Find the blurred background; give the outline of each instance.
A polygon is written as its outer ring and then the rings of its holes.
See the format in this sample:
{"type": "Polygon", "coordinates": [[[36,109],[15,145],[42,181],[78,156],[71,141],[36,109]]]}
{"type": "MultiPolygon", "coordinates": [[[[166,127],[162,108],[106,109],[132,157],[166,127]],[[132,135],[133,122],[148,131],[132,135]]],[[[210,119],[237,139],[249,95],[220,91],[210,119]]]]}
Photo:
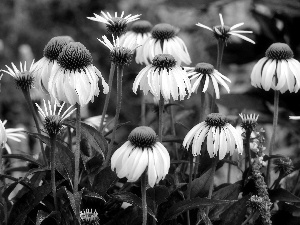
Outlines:
{"type": "MultiPolygon", "coordinates": [[[[232,82],[230,86],[231,93],[222,95],[217,103],[224,114],[236,117],[241,112],[255,112],[260,114],[259,123],[265,127],[268,139],[268,129],[271,129],[273,93],[253,88],[250,83],[250,74],[255,63],[264,56],[266,50],[273,42],[283,42],[289,44],[294,52],[294,57],[299,60],[300,42],[300,4],[298,0],[262,0],[258,1],[226,0],[130,0],[63,0],[0,0],[0,70],[13,61],[16,65],[26,60],[29,64],[34,58],[37,62],[43,55],[43,48],[51,38],[55,36],[68,35],[85,45],[92,54],[95,66],[100,70],[107,82],[110,67],[109,50],[96,39],[106,34],[106,25],[86,19],[92,17],[94,13],[98,14],[102,11],[113,13],[124,11],[125,15],[132,14],[142,14],[140,18],[149,21],[154,25],[162,22],[172,24],[180,29],[178,34],[185,42],[191,56],[193,66],[200,62],[206,62],[215,65],[217,52],[216,42],[211,32],[194,25],[199,22],[210,27],[220,24],[219,13],[223,15],[225,25],[231,26],[241,22],[245,23],[240,30],[252,30],[253,34],[247,36],[256,42],[255,46],[241,39],[232,37],[225,48],[221,73],[230,78],[232,82]]],[[[277,153],[292,157],[294,162],[298,162],[299,148],[299,124],[294,121],[288,123],[288,115],[300,115],[299,94],[280,94],[280,136],[278,134],[277,153]]],[[[5,74],[1,81],[0,106],[0,118],[9,120],[6,127],[24,126],[28,129],[34,131],[30,115],[23,97],[21,91],[17,90],[12,78],[5,74]]],[[[132,121],[119,132],[119,140],[124,141],[131,129],[140,123],[140,96],[132,93],[132,84],[136,75],[143,67],[133,60],[132,64],[124,70],[124,89],[121,122],[132,121]]],[[[176,110],[176,121],[183,123],[190,128],[199,122],[199,96],[195,93],[191,98],[180,103],[176,110]]],[[[85,109],[84,118],[101,114],[105,96],[101,93],[97,99],[85,109]]],[[[156,118],[155,107],[149,104],[147,116],[150,125],[156,118]]],[[[109,116],[114,116],[115,108],[115,90],[113,90],[112,98],[108,112],[109,116]]],[[[187,131],[177,126],[179,136],[183,137],[187,131]]],[[[33,144],[33,140],[29,140],[29,146],[33,144]]]]}

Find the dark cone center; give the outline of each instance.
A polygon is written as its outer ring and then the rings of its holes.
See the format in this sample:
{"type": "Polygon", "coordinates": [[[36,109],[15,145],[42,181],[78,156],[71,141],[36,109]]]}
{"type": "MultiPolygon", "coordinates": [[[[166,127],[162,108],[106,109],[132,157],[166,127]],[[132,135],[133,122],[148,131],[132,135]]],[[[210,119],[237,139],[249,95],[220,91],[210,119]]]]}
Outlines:
{"type": "Polygon", "coordinates": [[[47,43],[47,44],[44,49],[43,52],[44,57],[48,58],[50,61],[57,60],[58,57],[64,47],[69,43],[74,41],[71,37],[67,36],[58,36],[53,38],[47,43]]]}
{"type": "Polygon", "coordinates": [[[224,26],[218,25],[219,26],[215,26],[213,27],[214,35],[217,39],[221,39],[225,41],[230,37],[230,34],[227,33],[230,31],[230,27],[225,25],[224,26]]]}
{"type": "Polygon", "coordinates": [[[162,23],[154,26],[152,30],[152,37],[156,39],[163,40],[172,38],[176,35],[177,31],[177,29],[173,26],[169,24],[163,23],[162,23]]]}
{"type": "Polygon", "coordinates": [[[209,126],[221,127],[225,126],[225,125],[227,122],[226,117],[224,115],[217,113],[212,113],[208,115],[205,121],[209,126]]]}
{"type": "Polygon", "coordinates": [[[132,144],[136,147],[144,148],[148,147],[149,148],[153,147],[156,142],[157,136],[153,129],[149,127],[145,126],[141,126],[136,128],[129,134],[128,139],[131,143],[132,144]]]}
{"type": "Polygon", "coordinates": [[[214,66],[210,64],[206,63],[198,63],[195,67],[195,72],[197,72],[203,74],[212,74],[214,71],[214,66]]]}
{"type": "Polygon", "coordinates": [[[79,70],[77,71],[85,70],[88,66],[92,64],[92,58],[91,54],[86,48],[84,45],[78,42],[72,42],[70,43],[64,47],[57,60],[60,65],[66,70],[75,71],[79,70]]]}
{"type": "Polygon", "coordinates": [[[111,23],[106,25],[107,29],[107,32],[116,36],[119,36],[126,32],[127,26],[127,21],[124,19],[120,17],[114,17],[110,19],[113,21],[109,21],[107,22],[111,23]]]}
{"type": "Polygon", "coordinates": [[[274,60],[281,60],[293,58],[293,52],[289,46],[287,44],[283,43],[274,43],[268,48],[265,54],[266,56],[267,57],[274,60]]]}
{"type": "Polygon", "coordinates": [[[142,34],[150,32],[153,26],[152,25],[149,21],[144,20],[141,20],[134,22],[131,27],[131,30],[136,33],[142,33],[142,34]]]}
{"type": "Polygon", "coordinates": [[[176,66],[176,61],[174,57],[172,55],[168,54],[161,54],[157,55],[153,58],[152,65],[158,69],[160,73],[160,70],[167,69],[167,70],[171,69],[176,66]]]}

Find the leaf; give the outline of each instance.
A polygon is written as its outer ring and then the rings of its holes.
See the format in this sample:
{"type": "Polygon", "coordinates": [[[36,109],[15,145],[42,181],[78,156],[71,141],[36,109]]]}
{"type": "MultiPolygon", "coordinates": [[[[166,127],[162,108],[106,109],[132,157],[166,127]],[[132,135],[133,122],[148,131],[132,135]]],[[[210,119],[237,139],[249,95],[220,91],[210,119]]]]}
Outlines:
{"type": "Polygon", "coordinates": [[[96,175],[92,186],[93,190],[99,194],[99,195],[103,195],[107,193],[105,192],[116,182],[117,178],[117,177],[116,173],[112,171],[110,167],[108,166],[102,170],[96,175]]]}
{"type": "MultiPolygon", "coordinates": [[[[104,159],[106,154],[107,153],[108,147],[106,140],[103,135],[99,132],[93,127],[85,123],[81,122],[81,132],[82,138],[87,139],[88,143],[100,154],[101,154],[104,159]]],[[[63,121],[63,124],[71,127],[75,129],[76,129],[76,120],[72,119],[71,119],[63,121]]]]}
{"type": "Polygon", "coordinates": [[[290,202],[298,203],[300,202],[300,198],[296,196],[290,192],[284,189],[280,188],[273,190],[269,190],[269,196],[271,201],[273,202],[277,201],[290,202]]]}
{"type": "MultiPolygon", "coordinates": [[[[21,197],[13,206],[11,210],[10,215],[8,219],[8,224],[13,225],[23,225],[27,216],[27,214],[31,212],[50,192],[51,194],[51,183],[47,183],[34,189],[28,192],[21,197]]],[[[63,182],[61,181],[60,181],[56,183],[56,187],[57,186],[63,182]]]]}
{"type": "Polygon", "coordinates": [[[44,166],[41,163],[30,155],[24,154],[9,154],[1,156],[4,158],[14,158],[19,159],[30,162],[34,164],[40,166],[44,166]]]}
{"type": "Polygon", "coordinates": [[[211,183],[213,179],[213,176],[211,176],[212,170],[213,169],[210,169],[200,176],[200,177],[193,180],[191,186],[192,184],[191,191],[191,198],[193,198],[197,196],[199,197],[203,197],[207,196],[209,189],[211,183]]]}
{"type": "MultiPolygon", "coordinates": [[[[42,225],[42,224],[44,221],[54,219],[56,222],[56,224],[60,224],[61,218],[61,213],[57,211],[52,211],[50,214],[45,212],[41,210],[39,210],[37,214],[36,221],[36,225],[42,225]]],[[[50,222],[46,224],[53,224],[53,220],[52,223],[50,222]]]]}
{"type": "Polygon", "coordinates": [[[74,194],[67,190],[66,187],[64,187],[65,191],[66,192],[68,197],[73,211],[78,221],[80,222],[80,206],[82,197],[82,193],[81,191],[74,193],[74,194]]]}
{"type": "Polygon", "coordinates": [[[147,196],[151,198],[151,199],[155,201],[156,205],[157,206],[158,206],[162,203],[167,201],[167,197],[168,198],[170,194],[167,187],[162,185],[157,185],[159,186],[155,186],[152,188],[147,189],[147,196]]]}
{"type": "MultiPolygon", "coordinates": [[[[121,193],[112,194],[111,197],[119,201],[126,202],[134,205],[142,209],[142,199],[140,198],[136,195],[130,192],[119,192],[121,193]]],[[[155,215],[152,210],[148,207],[147,206],[148,210],[147,209],[149,215],[151,215],[156,221],[155,215]]]]}
{"type": "MultiPolygon", "coordinates": [[[[233,184],[230,184],[216,191],[212,194],[212,199],[227,200],[234,200],[238,198],[240,191],[241,193],[242,186],[241,181],[240,181],[233,184]]],[[[217,205],[211,208],[210,210],[209,217],[212,219],[218,219],[219,215],[231,205],[229,204],[225,205],[217,205]]]]}
{"type": "Polygon", "coordinates": [[[235,201],[219,200],[203,198],[196,197],[196,198],[188,200],[185,200],[178,202],[168,209],[164,216],[164,220],[170,220],[174,219],[179,215],[188,210],[189,210],[202,207],[211,206],[222,204],[226,204],[234,202],[235,201]]]}
{"type": "Polygon", "coordinates": [[[240,199],[225,210],[220,216],[220,217],[222,221],[220,225],[240,225],[243,223],[247,209],[247,201],[249,200],[250,196],[251,195],[247,195],[240,199]]]}
{"type": "Polygon", "coordinates": [[[106,200],[100,195],[94,192],[91,192],[85,189],[83,189],[83,195],[84,197],[88,197],[102,200],[102,201],[106,202],[106,200]]]}

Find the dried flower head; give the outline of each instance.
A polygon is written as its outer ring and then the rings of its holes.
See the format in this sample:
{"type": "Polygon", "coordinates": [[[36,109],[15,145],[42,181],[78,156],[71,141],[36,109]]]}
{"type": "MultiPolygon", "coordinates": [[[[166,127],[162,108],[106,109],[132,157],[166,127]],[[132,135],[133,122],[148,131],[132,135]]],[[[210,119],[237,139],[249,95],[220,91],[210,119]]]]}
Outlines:
{"type": "Polygon", "coordinates": [[[294,166],[292,160],[288,157],[281,157],[279,158],[275,158],[273,162],[275,166],[274,169],[275,173],[279,172],[280,173],[284,176],[285,176],[293,172],[294,168],[294,166]]]}

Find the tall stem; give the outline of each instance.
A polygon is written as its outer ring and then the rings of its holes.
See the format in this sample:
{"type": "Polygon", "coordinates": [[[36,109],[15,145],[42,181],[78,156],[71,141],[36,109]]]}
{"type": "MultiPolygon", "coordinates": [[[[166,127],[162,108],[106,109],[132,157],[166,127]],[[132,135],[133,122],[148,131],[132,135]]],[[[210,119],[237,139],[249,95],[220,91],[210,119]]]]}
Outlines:
{"type": "MultiPolygon", "coordinates": [[[[192,186],[193,170],[193,162],[194,156],[193,158],[192,152],[189,152],[189,180],[187,194],[187,198],[188,200],[191,199],[191,192],[192,186]]],[[[187,212],[187,225],[190,225],[190,218],[189,209],[187,212]]]]}
{"type": "Polygon", "coordinates": [[[115,118],[115,125],[113,129],[111,141],[109,145],[109,147],[105,162],[104,163],[104,167],[108,166],[112,153],[113,148],[116,136],[116,132],[119,121],[119,117],[121,109],[122,99],[122,84],[123,70],[123,66],[118,66],[117,69],[117,102],[115,118]]]}
{"type": "MultiPolygon", "coordinates": [[[[2,196],[2,190],[5,190],[6,189],[5,178],[1,178],[0,181],[0,183],[3,188],[0,189],[0,203],[4,204],[3,205],[4,221],[6,225],[7,223],[8,216],[7,209],[7,205],[5,200],[2,196]]],[[[3,173],[2,168],[3,165],[2,164],[3,149],[0,145],[0,174],[2,174],[3,173]]]]}
{"type": "Polygon", "coordinates": [[[141,177],[141,188],[142,202],[143,218],[143,225],[147,225],[147,209],[146,192],[146,188],[147,182],[146,178],[147,178],[146,172],[144,172],[141,177]]]}
{"type": "MultiPolygon", "coordinates": [[[[206,198],[211,199],[213,191],[214,179],[216,168],[218,160],[216,157],[212,159],[212,168],[211,166],[212,171],[211,174],[212,180],[210,184],[208,196],[208,197],[206,198]]],[[[208,217],[209,209],[209,205],[206,209],[206,214],[208,217]]]]}
{"type": "Polygon", "coordinates": [[[146,101],[144,93],[142,93],[141,100],[141,125],[144,126],[146,125],[146,101]]]}
{"type": "MultiPolygon", "coordinates": [[[[251,168],[251,157],[250,142],[251,130],[247,129],[246,131],[245,144],[245,150],[246,154],[249,167],[250,170],[251,168]]],[[[247,165],[245,160],[245,162],[245,168],[247,165]]]]}
{"type": "Polygon", "coordinates": [[[163,113],[164,103],[164,99],[162,95],[160,96],[159,105],[159,120],[158,135],[158,141],[161,142],[162,142],[163,125],[163,113]]]}
{"type": "MultiPolygon", "coordinates": [[[[270,143],[269,151],[269,155],[272,155],[273,153],[275,142],[276,136],[276,132],[278,121],[278,117],[279,99],[279,91],[275,90],[274,93],[274,107],[273,124],[273,130],[270,143]]],[[[269,187],[270,180],[270,176],[271,158],[268,162],[266,178],[266,182],[268,187],[269,187]]]]}
{"type": "MultiPolygon", "coordinates": [[[[22,89],[22,91],[28,106],[30,110],[34,120],[37,130],[38,134],[42,135],[41,134],[41,132],[39,124],[37,115],[32,103],[29,90],[22,89]]],[[[47,167],[48,163],[45,152],[43,144],[43,143],[40,139],[40,145],[43,158],[44,162],[44,163],[47,167]]]]}
{"type": "Polygon", "coordinates": [[[80,149],[81,131],[81,123],[80,125],[81,117],[80,108],[81,108],[79,104],[77,102],[76,104],[76,141],[75,158],[75,168],[74,181],[74,185],[73,190],[74,188],[74,194],[78,192],[79,178],[79,171],[80,153],[80,149]]]}
{"type": "Polygon", "coordinates": [[[102,132],[103,134],[104,121],[108,106],[110,98],[112,87],[113,80],[115,69],[115,64],[113,63],[111,63],[109,78],[109,83],[108,81],[109,89],[109,90],[106,96],[104,105],[103,109],[99,128],[99,132],[102,132]]]}
{"type": "Polygon", "coordinates": [[[50,160],[51,166],[51,178],[52,190],[54,201],[55,211],[58,211],[57,203],[56,190],[55,172],[55,159],[56,143],[56,136],[52,137],[50,137],[51,157],[51,162],[50,160]]]}
{"type": "MultiPolygon", "coordinates": [[[[171,132],[174,137],[176,136],[175,119],[173,105],[171,105],[170,108],[170,112],[171,132]]],[[[173,144],[175,151],[176,159],[179,160],[178,147],[176,142],[173,142],[173,144]]],[[[172,100],[171,103],[173,102],[172,100]]]]}

